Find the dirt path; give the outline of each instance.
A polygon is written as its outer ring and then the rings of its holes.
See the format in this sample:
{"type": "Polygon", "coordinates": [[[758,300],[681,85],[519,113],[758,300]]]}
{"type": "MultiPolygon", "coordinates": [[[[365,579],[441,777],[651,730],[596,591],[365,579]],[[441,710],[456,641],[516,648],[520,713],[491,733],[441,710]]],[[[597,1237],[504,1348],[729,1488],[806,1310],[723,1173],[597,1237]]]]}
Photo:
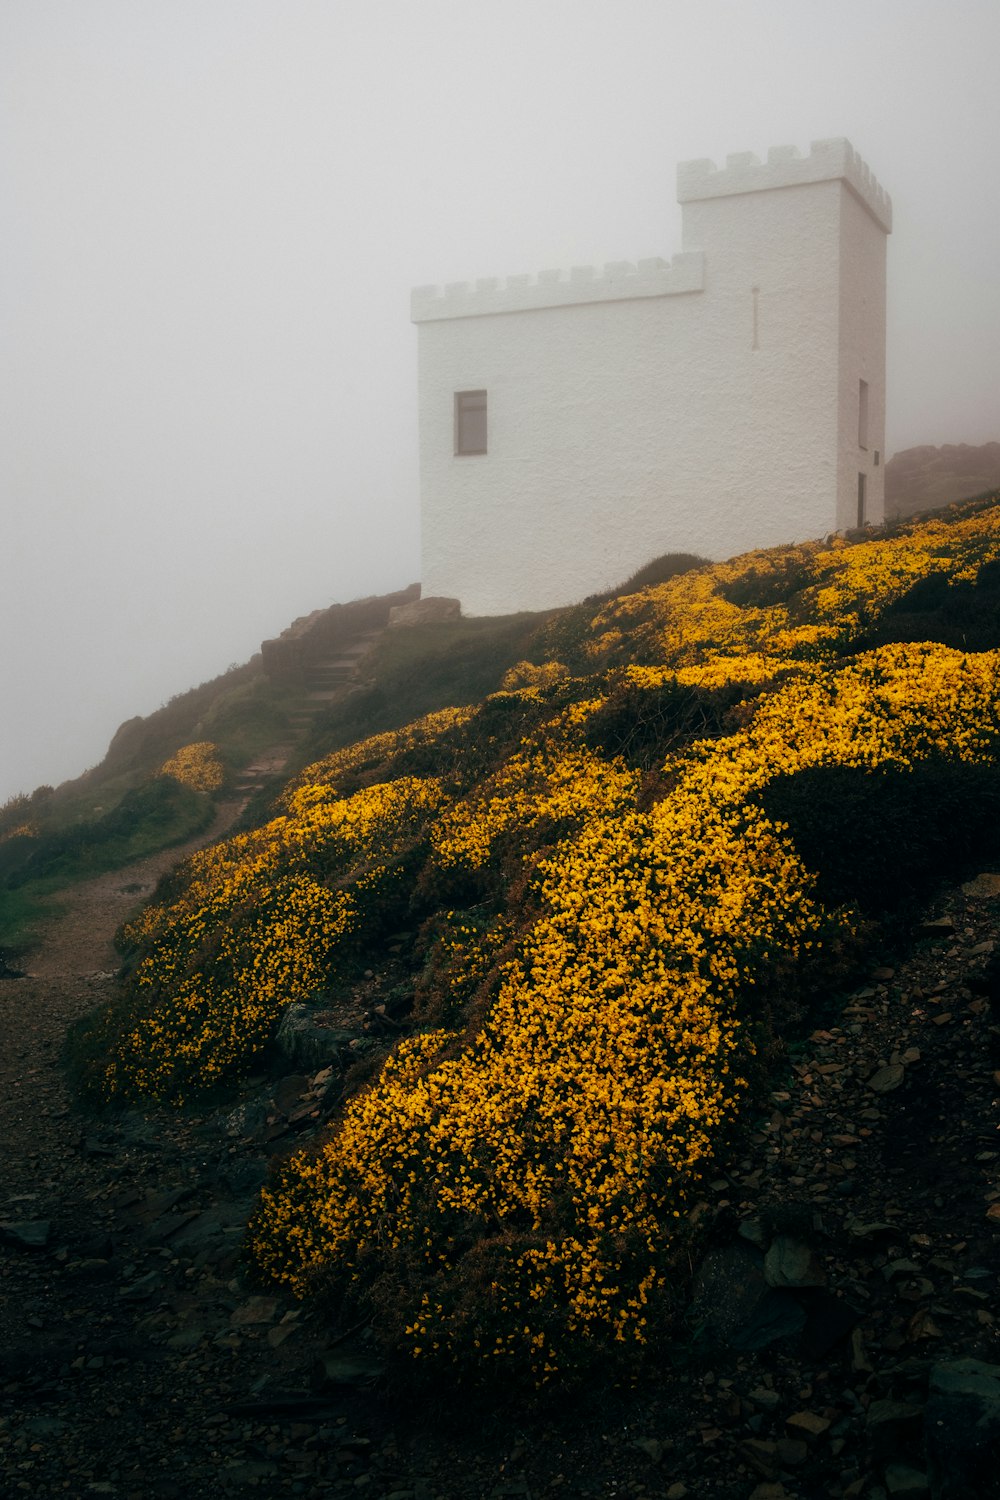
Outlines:
{"type": "Polygon", "coordinates": [[[241,1346],[254,1367],[257,1350],[231,1330],[232,1315],[246,1298],[225,1288],[235,1269],[238,1228],[247,1196],[220,1182],[218,1154],[197,1137],[199,1122],[156,1111],[103,1123],[82,1118],[74,1108],[60,1061],[66,1028],[110,995],[117,958],[111,940],[117,927],[179,859],[226,832],[244,804],[226,803],[203,836],[67,891],[24,978],[0,983],[0,1382],[9,1416],[0,1416],[0,1497],[105,1494],[140,1497],[217,1495],[220,1474],[236,1493],[253,1474],[220,1458],[219,1402],[248,1392],[260,1371],[247,1369],[241,1346]],[[193,1211],[170,1217],[180,1203],[209,1210],[213,1232],[193,1241],[188,1254],[167,1248],[174,1232],[196,1218],[193,1211]],[[184,1332],[184,1316],[193,1306],[209,1316],[217,1343],[200,1323],[184,1332]]]}
{"type": "Polygon", "coordinates": [[[244,800],[221,802],[209,830],[182,845],[168,848],[124,868],[107,873],[73,887],[62,904],[62,912],[48,924],[41,947],[26,961],[28,976],[38,981],[117,969],[118,958],[113,945],[114,932],[130,913],[149,898],[161,878],[192,852],[222,838],[245,807],[244,800]]]}
{"type": "Polygon", "coordinates": [[[44,1158],[65,1179],[66,1134],[71,1102],[60,1060],[67,1027],[97,1007],[110,992],[119,961],[112,940],[121,922],[153,892],[159,879],[189,853],[223,836],[242,810],[243,802],[223,802],[210,828],[199,837],[73,887],[60,902],[59,912],[47,924],[40,947],[29,956],[25,978],[0,982],[0,1135],[3,1146],[3,1173],[0,1182],[0,1219],[19,1218],[10,1207],[20,1202],[27,1207],[38,1202],[38,1163],[44,1158]]]}

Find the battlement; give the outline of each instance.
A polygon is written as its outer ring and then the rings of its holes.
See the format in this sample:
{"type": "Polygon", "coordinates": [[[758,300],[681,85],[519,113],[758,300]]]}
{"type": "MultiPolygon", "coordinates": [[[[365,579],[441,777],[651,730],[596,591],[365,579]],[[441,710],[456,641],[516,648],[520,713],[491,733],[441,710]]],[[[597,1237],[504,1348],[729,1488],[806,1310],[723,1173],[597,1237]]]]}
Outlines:
{"type": "Polygon", "coordinates": [[[843,180],[865,206],[887,234],[892,228],[891,198],[879,184],[867,165],[844,137],[812,142],[808,156],[803,157],[794,145],[771,148],[765,163],[751,152],[728,155],[725,168],[719,169],[711,160],[703,159],[679,163],[677,171],[677,199],[681,203],[832,180],[843,180]]]}
{"type": "Polygon", "coordinates": [[[526,310],[684,294],[704,289],[704,257],[700,251],[676,254],[670,261],[658,258],[629,262],[608,262],[600,269],[590,266],[573,267],[568,273],[557,270],[541,271],[537,276],[521,275],[449,284],[444,287],[426,286],[414,289],[411,296],[411,319],[415,323],[517,312],[526,310]]]}

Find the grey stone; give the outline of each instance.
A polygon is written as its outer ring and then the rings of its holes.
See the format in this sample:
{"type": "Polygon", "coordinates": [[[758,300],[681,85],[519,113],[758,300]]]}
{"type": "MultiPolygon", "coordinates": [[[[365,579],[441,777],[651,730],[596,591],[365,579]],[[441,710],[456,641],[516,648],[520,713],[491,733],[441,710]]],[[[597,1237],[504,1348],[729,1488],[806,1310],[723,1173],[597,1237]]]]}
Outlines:
{"type": "Polygon", "coordinates": [[[782,1467],[795,1467],[805,1463],[808,1456],[808,1445],[804,1440],[793,1438],[780,1438],[776,1444],[777,1456],[782,1467]]]}
{"type": "Polygon", "coordinates": [[[730,1245],[709,1251],[699,1267],[694,1280],[693,1310],[695,1317],[703,1321],[708,1330],[726,1341],[751,1318],[767,1290],[763,1272],[763,1257],[759,1250],[744,1241],[738,1241],[730,1245]]]}
{"type": "Polygon", "coordinates": [[[0,1239],[19,1248],[32,1249],[44,1249],[48,1242],[51,1230],[51,1222],[44,1220],[35,1221],[16,1221],[0,1222],[0,1239]]]}
{"type": "Polygon", "coordinates": [[[898,1237],[900,1233],[899,1226],[887,1222],[879,1221],[867,1223],[857,1220],[853,1220],[848,1227],[849,1234],[854,1238],[870,1239],[898,1237]]]}
{"type": "Polygon", "coordinates": [[[97,1258],[84,1258],[68,1262],[63,1269],[63,1277],[84,1281],[90,1280],[94,1281],[111,1279],[114,1274],[114,1267],[109,1261],[97,1258]]]}
{"type": "Polygon", "coordinates": [[[889,1428],[901,1429],[915,1424],[921,1416],[921,1407],[912,1404],[890,1399],[882,1399],[872,1402],[867,1411],[866,1418],[867,1425],[870,1432],[889,1428]]]}
{"type": "Polygon", "coordinates": [[[198,1217],[198,1210],[166,1213],[150,1225],[143,1237],[145,1242],[149,1244],[163,1244],[194,1219],[198,1217]]]}
{"type": "Polygon", "coordinates": [[[233,1310],[230,1317],[230,1324],[234,1327],[273,1323],[278,1315],[278,1299],[261,1296],[253,1296],[244,1304],[233,1310]]]}
{"type": "Polygon", "coordinates": [[[801,1303],[787,1291],[780,1289],[769,1289],[752,1316],[728,1341],[734,1349],[749,1352],[757,1351],[783,1339],[790,1338],[801,1334],[806,1324],[806,1312],[801,1303]]]}
{"type": "Polygon", "coordinates": [[[366,1388],[374,1384],[384,1372],[383,1363],[367,1350],[340,1348],[320,1356],[313,1367],[312,1384],[315,1389],[340,1386],[358,1386],[366,1388]]]}
{"type": "Polygon", "coordinates": [[[884,1471],[885,1485],[890,1500],[921,1500],[929,1493],[929,1481],[925,1473],[903,1464],[887,1464],[884,1471]]]}
{"type": "Polygon", "coordinates": [[[741,1221],[737,1231],[740,1237],[764,1250],[767,1242],[767,1235],[762,1222],[759,1218],[752,1218],[741,1221]]]}
{"type": "Polygon", "coordinates": [[[708,1332],[733,1348],[745,1351],[758,1350],[781,1339],[801,1333],[806,1321],[806,1311],[790,1292],[768,1286],[764,1271],[764,1258],[760,1251],[743,1240],[736,1240],[733,1244],[708,1252],[695,1278],[693,1310],[695,1317],[702,1319],[708,1332]]]}
{"type": "Polygon", "coordinates": [[[801,1241],[785,1235],[779,1235],[773,1241],[766,1253],[764,1263],[765,1278],[771,1287],[818,1287],[826,1285],[826,1275],[810,1246],[801,1241]]]}
{"type": "Polygon", "coordinates": [[[268,1100],[261,1098],[256,1098],[244,1102],[231,1111],[225,1118],[224,1127],[228,1135],[249,1138],[256,1137],[265,1129],[269,1112],[268,1100]]]}
{"type": "Polygon", "coordinates": [[[24,1430],[26,1434],[36,1439],[42,1439],[60,1436],[67,1428],[67,1422],[59,1418],[38,1417],[27,1420],[24,1425],[24,1430]]]}
{"type": "Polygon", "coordinates": [[[224,1164],[219,1169],[217,1175],[218,1186],[238,1200],[247,1200],[248,1204],[252,1202],[268,1177],[268,1162],[261,1158],[250,1158],[224,1164]]]}
{"type": "Polygon", "coordinates": [[[298,1002],[288,1007],[283,1016],[275,1039],[277,1048],[292,1066],[305,1072],[314,1072],[333,1064],[339,1066],[343,1050],[354,1040],[354,1034],[339,1025],[333,1012],[323,1010],[298,1002]]]}
{"type": "Polygon", "coordinates": [[[169,1337],[166,1341],[166,1347],[176,1352],[189,1352],[199,1346],[204,1340],[206,1336],[204,1329],[194,1326],[190,1326],[169,1337]]]}
{"type": "Polygon", "coordinates": [[[120,1295],[124,1301],[143,1301],[149,1299],[162,1289],[165,1284],[163,1274],[153,1270],[121,1290],[120,1295]]]}
{"type": "Polygon", "coordinates": [[[877,1070],[867,1079],[867,1086],[873,1091],[880,1094],[892,1091],[899,1087],[904,1081],[905,1071],[901,1064],[891,1064],[877,1070]]]}
{"type": "Polygon", "coordinates": [[[997,1475],[1000,1468],[1000,1367],[972,1359],[936,1363],[930,1370],[928,1400],[924,1414],[924,1438],[932,1500],[987,1500],[997,1494],[997,1475]]]}
{"type": "Polygon", "coordinates": [[[201,1213],[174,1236],[172,1243],[175,1248],[183,1248],[184,1253],[192,1255],[223,1242],[228,1234],[243,1228],[252,1208],[252,1200],[248,1199],[242,1202],[217,1203],[201,1213]]]}
{"type": "Polygon", "coordinates": [[[248,1486],[259,1487],[261,1481],[276,1478],[280,1472],[276,1464],[266,1460],[232,1460],[219,1471],[219,1480],[224,1489],[236,1487],[243,1489],[248,1486]]]}

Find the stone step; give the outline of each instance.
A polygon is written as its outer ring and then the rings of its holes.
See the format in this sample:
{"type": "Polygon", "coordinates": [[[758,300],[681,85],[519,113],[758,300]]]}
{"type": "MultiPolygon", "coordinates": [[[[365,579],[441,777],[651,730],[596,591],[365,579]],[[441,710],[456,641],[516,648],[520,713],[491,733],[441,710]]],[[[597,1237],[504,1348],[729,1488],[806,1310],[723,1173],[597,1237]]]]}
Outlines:
{"type": "Polygon", "coordinates": [[[340,700],[344,694],[344,690],[356,682],[358,665],[382,634],[381,630],[359,636],[337,646],[335,655],[318,658],[304,665],[302,672],[302,689],[295,707],[287,715],[287,721],[291,730],[299,735],[312,728],[316,716],[340,700]]]}

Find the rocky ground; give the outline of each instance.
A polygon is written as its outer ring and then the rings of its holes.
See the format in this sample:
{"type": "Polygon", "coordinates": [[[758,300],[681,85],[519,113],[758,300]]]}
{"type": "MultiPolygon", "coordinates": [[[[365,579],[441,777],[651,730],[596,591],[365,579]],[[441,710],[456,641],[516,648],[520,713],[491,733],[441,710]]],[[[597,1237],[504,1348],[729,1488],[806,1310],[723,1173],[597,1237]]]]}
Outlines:
{"type": "Polygon", "coordinates": [[[941,899],[906,953],[848,996],[832,997],[827,1024],[797,1046],[739,1160],[726,1163],[692,1212],[702,1237],[685,1339],[635,1391],[594,1391],[545,1415],[399,1410],[387,1393],[364,1330],[329,1330],[316,1315],[247,1282],[239,1258],[241,1231],[270,1158],[309,1137],[336,1106],[350,1065],[400,1024],[378,998],[393,973],[373,977],[336,1013],[286,1028],[286,1062],[236,1104],[198,1117],[156,1111],[94,1122],[75,1111],[59,1061],[66,1025],[101,1001],[113,982],[113,930],[179,855],[174,852],[76,888],[24,977],[0,981],[0,1402],[0,1493],[4,1497],[115,1496],[130,1500],[232,1496],[371,1496],[373,1500],[484,1500],[488,1497],[632,1497],[636,1500],[935,1499],[1000,1495],[1000,1309],[1000,1051],[991,960],[1000,930],[1000,876],[985,876],[941,899]]]}

